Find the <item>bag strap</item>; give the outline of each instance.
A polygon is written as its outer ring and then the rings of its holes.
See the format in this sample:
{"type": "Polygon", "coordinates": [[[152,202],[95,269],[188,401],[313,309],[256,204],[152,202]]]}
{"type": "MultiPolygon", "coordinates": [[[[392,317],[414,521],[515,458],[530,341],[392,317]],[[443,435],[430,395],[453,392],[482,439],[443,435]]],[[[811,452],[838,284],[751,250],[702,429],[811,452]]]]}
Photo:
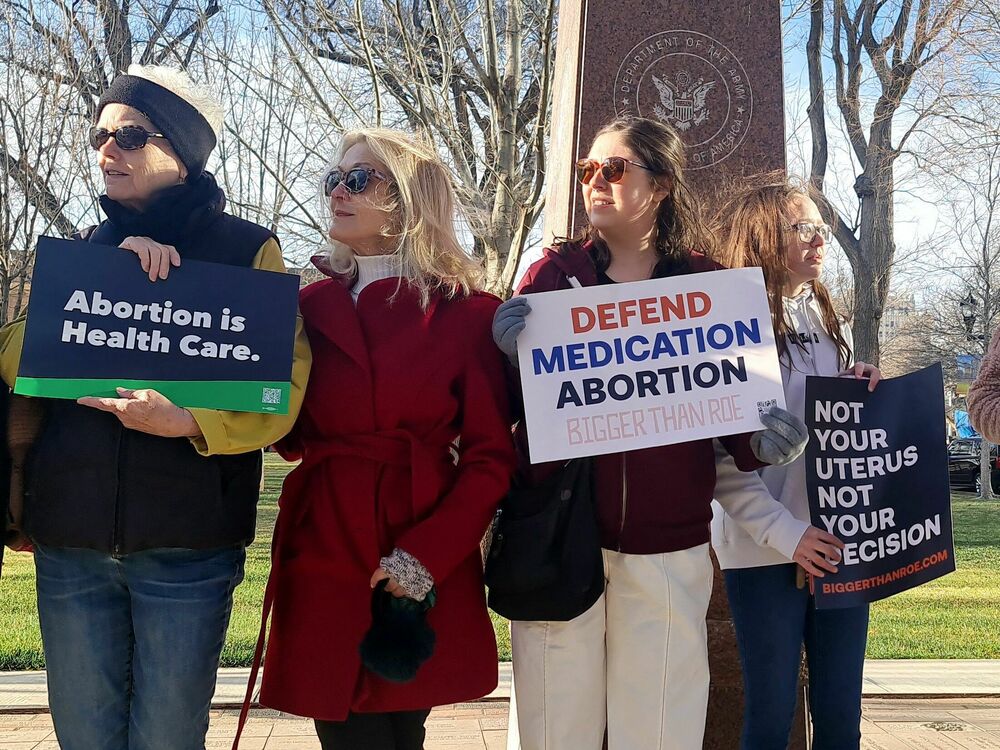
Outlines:
{"type": "Polygon", "coordinates": [[[231,750],[238,750],[241,736],[249,716],[258,674],[263,661],[269,616],[273,605],[276,576],[275,577],[276,550],[281,522],[280,514],[276,521],[271,543],[271,567],[264,593],[260,627],[247,686],[239,717],[231,750]]]}

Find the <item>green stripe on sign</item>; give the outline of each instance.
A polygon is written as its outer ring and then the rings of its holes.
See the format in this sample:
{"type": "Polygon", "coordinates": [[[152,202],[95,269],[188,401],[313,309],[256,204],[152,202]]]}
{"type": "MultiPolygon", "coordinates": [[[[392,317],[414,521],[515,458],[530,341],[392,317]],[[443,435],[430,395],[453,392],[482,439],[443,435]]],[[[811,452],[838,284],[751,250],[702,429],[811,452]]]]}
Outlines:
{"type": "Polygon", "coordinates": [[[161,393],[177,405],[183,407],[280,414],[288,414],[290,382],[249,381],[158,381],[136,380],[46,378],[17,377],[15,384],[14,393],[29,396],[68,399],[77,399],[84,396],[117,397],[116,387],[135,389],[152,389],[161,393]]]}

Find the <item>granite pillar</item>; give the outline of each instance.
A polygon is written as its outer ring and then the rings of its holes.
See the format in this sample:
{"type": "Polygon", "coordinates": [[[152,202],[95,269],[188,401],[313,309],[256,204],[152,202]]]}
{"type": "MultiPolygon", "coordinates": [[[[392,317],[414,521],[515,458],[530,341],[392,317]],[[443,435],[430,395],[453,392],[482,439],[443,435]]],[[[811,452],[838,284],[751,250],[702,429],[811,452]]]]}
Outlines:
{"type": "MultiPolygon", "coordinates": [[[[545,239],[576,234],[585,218],[572,164],[586,152],[597,129],[617,115],[630,114],[667,121],[678,131],[688,148],[688,177],[703,200],[710,203],[714,192],[727,178],[785,168],[782,55],[779,0],[560,0],[556,68],[548,173],[545,239]]],[[[716,562],[715,588],[708,615],[711,686],[705,750],[736,750],[743,708],[741,671],[722,578],[716,562]]],[[[806,749],[806,713],[800,700],[789,749],[806,749]]]]}
{"type": "Polygon", "coordinates": [[[779,0],[560,0],[546,211],[546,238],[574,232],[584,217],[571,165],[586,152],[597,129],[616,115],[631,114],[660,119],[675,127],[688,147],[688,177],[705,198],[728,176],[785,168],[782,60],[779,0]]]}

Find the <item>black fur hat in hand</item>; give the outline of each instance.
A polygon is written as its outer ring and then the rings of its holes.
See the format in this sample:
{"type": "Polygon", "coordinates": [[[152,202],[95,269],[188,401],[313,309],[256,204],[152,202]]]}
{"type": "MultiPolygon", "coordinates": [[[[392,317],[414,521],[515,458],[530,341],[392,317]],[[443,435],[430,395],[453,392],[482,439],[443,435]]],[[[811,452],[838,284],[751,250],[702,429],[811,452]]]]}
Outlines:
{"type": "Polygon", "coordinates": [[[406,597],[396,597],[385,591],[386,579],[377,585],[372,594],[372,625],[361,642],[360,649],[362,664],[372,673],[389,681],[403,683],[411,681],[416,675],[419,668],[433,653],[436,635],[425,619],[428,611],[436,601],[436,591],[433,587],[422,602],[406,597]]]}

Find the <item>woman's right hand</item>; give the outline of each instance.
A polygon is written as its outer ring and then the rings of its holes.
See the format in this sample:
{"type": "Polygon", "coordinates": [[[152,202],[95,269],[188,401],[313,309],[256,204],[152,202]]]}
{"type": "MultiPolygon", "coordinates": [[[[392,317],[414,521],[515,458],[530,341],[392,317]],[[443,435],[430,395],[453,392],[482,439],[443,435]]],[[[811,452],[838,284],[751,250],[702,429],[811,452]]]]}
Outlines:
{"type": "Polygon", "coordinates": [[[174,246],[159,243],[147,237],[131,236],[121,242],[119,247],[133,252],[139,257],[142,270],[147,273],[151,282],[168,277],[170,266],[179,267],[181,263],[180,255],[174,246]]]}
{"type": "Polygon", "coordinates": [[[525,320],[531,309],[526,296],[515,296],[502,303],[498,308],[495,314],[492,331],[494,341],[499,349],[505,354],[512,363],[516,365],[518,361],[517,348],[517,337],[525,326],[525,320]]]}
{"type": "Polygon", "coordinates": [[[824,571],[836,573],[838,569],[836,564],[842,559],[842,551],[845,545],[839,538],[814,526],[810,525],[800,539],[793,556],[793,561],[797,563],[808,573],[818,578],[825,577],[824,571]]]}

